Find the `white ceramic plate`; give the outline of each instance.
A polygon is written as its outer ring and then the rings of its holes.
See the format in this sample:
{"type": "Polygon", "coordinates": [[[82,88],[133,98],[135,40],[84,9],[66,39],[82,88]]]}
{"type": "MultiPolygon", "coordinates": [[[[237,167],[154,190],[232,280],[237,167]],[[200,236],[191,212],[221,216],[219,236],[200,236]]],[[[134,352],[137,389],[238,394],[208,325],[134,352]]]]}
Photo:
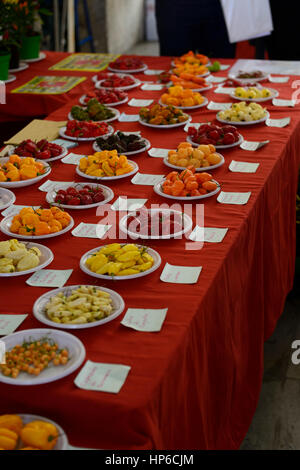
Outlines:
{"type": "Polygon", "coordinates": [[[109,66],[108,65],[108,70],[115,73],[120,73],[120,72],[125,74],[136,73],[142,72],[146,70],[148,67],[145,63],[143,66],[137,69],[130,69],[126,70],[114,69],[113,67],[109,66]]]}
{"type": "MultiPolygon", "coordinates": [[[[210,171],[215,169],[221,166],[225,163],[225,160],[222,154],[215,152],[221,157],[221,161],[217,164],[205,167],[196,168],[196,172],[201,172],[210,171]]],[[[176,170],[184,170],[185,168],[186,167],[182,167],[172,164],[168,161],[168,157],[167,157],[163,159],[164,164],[169,167],[176,170]]]]}
{"type": "MultiPolygon", "coordinates": [[[[156,251],[151,248],[147,247],[147,252],[154,260],[153,266],[149,269],[143,272],[126,276],[120,276],[114,275],[114,276],[98,274],[91,271],[86,265],[86,260],[93,254],[97,252],[106,245],[104,245],[93,249],[89,251],[82,256],[80,260],[80,267],[82,271],[91,276],[96,278],[110,280],[128,280],[142,277],[152,273],[157,269],[158,269],[161,263],[161,259],[160,255],[156,251]]],[[[144,248],[144,245],[136,245],[143,248],[144,248]]]]}
{"type": "MultiPolygon", "coordinates": [[[[120,111],[117,109],[108,107],[106,108],[112,112],[113,112],[114,116],[108,119],[107,119],[100,121],[91,121],[94,122],[110,122],[115,120],[119,118],[120,114],[120,111]]],[[[68,119],[70,120],[74,120],[75,119],[70,112],[68,115],[68,119]]]]}
{"type": "Polygon", "coordinates": [[[0,372],[0,382],[15,385],[23,386],[44,384],[55,381],[67,376],[80,367],[85,358],[86,352],[83,343],[75,336],[67,332],[45,328],[35,329],[23,330],[1,338],[4,343],[5,343],[6,351],[10,351],[13,347],[26,341],[35,341],[46,337],[58,344],[59,348],[68,350],[69,354],[69,360],[66,365],[50,366],[42,371],[39,376],[33,376],[22,371],[17,378],[13,378],[5,376],[0,372]]]}
{"type": "MultiPolygon", "coordinates": [[[[130,156],[133,155],[144,152],[144,151],[148,150],[151,146],[151,145],[150,141],[144,138],[142,138],[146,143],[146,145],[142,148],[138,150],[127,152],[121,152],[122,155],[130,156]]],[[[101,148],[99,148],[97,143],[96,140],[93,144],[93,150],[95,150],[97,152],[101,151],[101,148]]]]}
{"type": "Polygon", "coordinates": [[[262,98],[245,98],[239,97],[235,95],[234,91],[231,93],[230,94],[231,97],[237,100],[243,101],[254,102],[265,102],[271,100],[279,95],[279,93],[278,91],[274,89],[268,88],[268,89],[271,93],[272,94],[268,97],[262,98]]]}
{"type": "Polygon", "coordinates": [[[101,177],[93,176],[88,175],[83,172],[80,171],[79,166],[76,167],[76,173],[80,176],[90,179],[92,179],[100,181],[112,181],[128,177],[134,175],[139,169],[139,168],[136,162],[129,160],[128,159],[128,163],[129,163],[133,166],[133,170],[130,172],[122,175],[101,177]]]}
{"type": "Polygon", "coordinates": [[[144,121],[143,121],[140,117],[138,122],[143,125],[149,127],[160,129],[169,129],[178,127],[186,125],[186,124],[192,120],[191,116],[188,116],[188,119],[182,122],[177,123],[175,124],[165,125],[161,125],[151,124],[144,121]]]}
{"type": "MultiPolygon", "coordinates": [[[[20,416],[24,424],[27,424],[33,421],[44,421],[50,423],[56,427],[58,431],[58,436],[57,441],[55,445],[52,450],[68,450],[69,446],[67,436],[65,432],[62,427],[55,422],[47,418],[37,415],[26,414],[16,413],[19,417],[20,416]]],[[[21,446],[25,448],[25,445],[21,446]]]]}
{"type": "Polygon", "coordinates": [[[1,81],[6,84],[7,84],[12,82],[16,80],[16,76],[11,74],[9,74],[8,77],[8,79],[4,80],[1,81]]]}
{"type": "MultiPolygon", "coordinates": [[[[68,154],[68,150],[61,146],[63,150],[62,153],[55,157],[50,157],[52,158],[46,159],[41,160],[39,161],[46,162],[50,162],[58,160],[63,158],[68,154]]],[[[10,155],[15,153],[16,146],[9,152],[10,155]]]]}
{"type": "Polygon", "coordinates": [[[50,264],[53,261],[54,257],[53,252],[47,247],[43,245],[36,243],[29,242],[25,243],[27,249],[29,249],[33,247],[37,247],[41,252],[40,261],[39,265],[34,268],[29,269],[27,270],[9,273],[0,273],[0,278],[3,277],[13,277],[30,274],[44,268],[50,264]]]}
{"type": "Polygon", "coordinates": [[[108,128],[108,133],[100,136],[85,138],[87,137],[76,137],[70,136],[65,133],[66,129],[66,126],[63,127],[59,129],[59,135],[64,138],[70,140],[77,142],[92,141],[96,140],[99,137],[103,137],[108,136],[114,133],[114,129],[113,127],[109,125],[108,128]]]}
{"type": "Polygon", "coordinates": [[[44,235],[30,236],[17,234],[10,231],[10,228],[14,215],[6,217],[1,221],[0,226],[0,230],[5,234],[10,237],[11,237],[24,240],[31,240],[46,239],[55,237],[63,234],[67,232],[72,229],[74,225],[74,221],[72,217],[71,218],[69,225],[63,229],[61,231],[44,235]]]}
{"type": "MultiPolygon", "coordinates": [[[[51,173],[51,169],[50,165],[46,162],[42,160],[36,160],[36,162],[42,163],[45,169],[45,172],[41,175],[34,178],[31,178],[26,180],[16,181],[4,182],[0,182],[0,186],[6,188],[19,188],[24,187],[35,184],[47,176],[51,173]]],[[[4,157],[0,158],[0,165],[5,163],[9,161],[9,157],[4,157]]],[[[26,157],[20,157],[23,161],[26,157]]]]}
{"type": "MultiPolygon", "coordinates": [[[[200,108],[206,106],[208,104],[208,100],[205,96],[204,99],[204,101],[200,104],[193,106],[189,106],[185,107],[181,106],[177,106],[175,107],[184,110],[192,110],[200,108]]],[[[167,107],[168,105],[161,102],[161,98],[159,101],[160,106],[161,105],[167,107]]]]}
{"type": "Polygon", "coordinates": [[[61,288],[52,290],[47,292],[38,298],[35,302],[33,306],[33,313],[36,319],[43,323],[52,327],[63,329],[84,329],[93,327],[101,325],[109,322],[115,319],[123,312],[125,305],[123,298],[116,292],[110,289],[99,286],[93,286],[87,285],[87,287],[93,287],[98,290],[100,290],[109,293],[111,297],[113,305],[113,312],[109,316],[97,321],[91,322],[89,323],[77,324],[57,323],[51,320],[47,315],[45,311],[45,307],[49,300],[56,295],[61,292],[68,297],[68,296],[72,295],[72,292],[82,286],[80,285],[74,285],[72,286],[68,286],[61,288]]]}
{"type": "MultiPolygon", "coordinates": [[[[232,144],[226,145],[214,145],[216,149],[224,149],[231,148],[237,146],[238,146],[242,143],[244,139],[242,135],[240,133],[239,136],[239,140],[236,142],[232,144]]],[[[193,147],[198,147],[198,146],[202,144],[200,144],[193,142],[190,136],[188,135],[186,139],[193,147]]]]}
{"type": "Polygon", "coordinates": [[[219,122],[230,125],[239,126],[237,125],[244,126],[245,126],[257,124],[265,122],[270,116],[269,112],[267,110],[266,113],[264,117],[258,120],[252,121],[247,121],[249,122],[243,121],[229,121],[223,120],[219,118],[219,113],[217,113],[216,118],[219,122]]]}
{"type": "Polygon", "coordinates": [[[143,234],[130,231],[127,227],[127,220],[129,216],[135,215],[135,212],[129,213],[122,218],[119,223],[120,228],[123,232],[127,234],[133,239],[150,239],[154,240],[163,239],[169,239],[181,236],[187,232],[192,229],[193,222],[189,215],[175,210],[161,208],[163,209],[149,209],[148,212],[151,213],[164,213],[168,216],[170,213],[181,214],[183,222],[183,227],[180,231],[168,234],[160,235],[153,235],[145,233],[143,234]]]}
{"type": "MultiPolygon", "coordinates": [[[[255,83],[263,81],[268,79],[269,78],[269,74],[265,73],[263,73],[262,77],[258,78],[238,78],[238,74],[233,73],[229,73],[228,76],[229,79],[235,80],[241,83],[255,83]]],[[[246,74],[246,71],[245,72],[246,74]]]]}
{"type": "Polygon", "coordinates": [[[15,194],[11,191],[5,188],[1,188],[0,186],[0,211],[1,211],[12,205],[15,202],[16,198],[15,194]]]}
{"type": "MultiPolygon", "coordinates": [[[[102,89],[112,90],[116,89],[117,90],[129,90],[139,86],[143,83],[142,82],[134,77],[132,77],[134,81],[135,82],[130,85],[118,87],[106,87],[101,84],[107,79],[104,79],[99,81],[95,84],[95,88],[99,89],[104,88],[102,89]]],[[[129,76],[129,74],[126,75],[129,76]]]]}
{"type": "Polygon", "coordinates": [[[45,59],[46,58],[46,54],[44,52],[40,52],[38,57],[37,58],[27,59],[23,59],[21,60],[28,63],[32,63],[40,61],[45,59]]]}
{"type": "Polygon", "coordinates": [[[206,198],[211,197],[218,193],[220,190],[220,186],[218,182],[214,180],[210,180],[218,185],[218,187],[216,190],[206,194],[200,196],[188,197],[184,197],[174,196],[166,194],[163,192],[161,187],[163,182],[156,184],[153,189],[155,193],[163,197],[175,200],[190,201],[201,200],[206,198]]]}
{"type": "Polygon", "coordinates": [[[69,185],[77,189],[81,189],[88,184],[92,187],[102,189],[105,196],[105,198],[103,201],[91,204],[85,205],[75,205],[59,204],[54,201],[56,194],[57,194],[55,190],[46,193],[46,199],[49,204],[64,208],[69,210],[76,209],[88,209],[97,207],[101,205],[105,204],[113,199],[115,193],[111,189],[106,186],[96,183],[90,183],[84,182],[80,183],[75,183],[69,185]]]}
{"type": "Polygon", "coordinates": [[[19,72],[24,70],[28,68],[30,66],[25,62],[20,62],[18,68],[9,69],[9,72],[19,72]]]}
{"type": "MultiPolygon", "coordinates": [[[[117,106],[126,103],[128,100],[129,99],[127,95],[124,99],[118,102],[110,103],[102,103],[105,104],[107,106],[117,106]]],[[[79,103],[82,105],[86,105],[86,104],[85,100],[87,95],[82,95],[79,99],[79,103]]],[[[96,99],[98,98],[96,97],[95,97],[96,99]]]]}

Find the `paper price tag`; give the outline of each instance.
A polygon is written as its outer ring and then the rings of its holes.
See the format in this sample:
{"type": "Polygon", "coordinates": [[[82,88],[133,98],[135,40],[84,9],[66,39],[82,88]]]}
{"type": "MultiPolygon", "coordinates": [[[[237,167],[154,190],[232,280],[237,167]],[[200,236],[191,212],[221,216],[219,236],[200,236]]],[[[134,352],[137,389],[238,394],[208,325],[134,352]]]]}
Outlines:
{"type": "Polygon", "coordinates": [[[158,157],[163,158],[167,157],[170,150],[170,149],[155,148],[151,148],[148,152],[148,154],[152,157],[158,157]]]}
{"type": "Polygon", "coordinates": [[[223,71],[227,70],[230,66],[231,65],[224,64],[220,64],[220,70],[223,71]]]}
{"type": "Polygon", "coordinates": [[[290,124],[291,118],[289,117],[285,118],[279,119],[270,119],[270,118],[266,120],[266,125],[270,127],[274,127],[281,128],[285,127],[290,124]]]}
{"type": "Polygon", "coordinates": [[[211,101],[210,102],[207,107],[210,110],[226,110],[231,108],[232,104],[233,103],[219,103],[211,101]]]}
{"type": "MultiPolygon", "coordinates": [[[[25,319],[28,315],[26,314],[22,315],[16,314],[0,314],[0,336],[5,336],[10,334],[14,332],[25,319]]],[[[1,359],[1,354],[0,357],[1,359]]]]}
{"type": "Polygon", "coordinates": [[[273,83],[287,83],[289,81],[290,77],[288,76],[275,76],[277,77],[273,76],[269,75],[269,76],[268,80],[273,83]]]}
{"type": "Polygon", "coordinates": [[[131,368],[130,366],[116,364],[96,363],[88,360],[77,376],[74,381],[77,387],[87,390],[100,391],[104,392],[119,393],[124,383],[131,368]]]}
{"type": "MultiPolygon", "coordinates": [[[[1,212],[1,215],[4,217],[15,215],[19,213],[21,209],[22,209],[29,206],[17,205],[12,205],[10,206],[1,212]]],[[[34,209],[38,209],[40,207],[38,206],[30,206],[34,208],[34,209]]]]}
{"type": "Polygon", "coordinates": [[[164,177],[164,175],[163,175],[142,174],[138,172],[131,180],[131,181],[133,184],[142,185],[146,185],[153,186],[158,183],[162,181],[164,177]]]}
{"type": "Polygon", "coordinates": [[[205,79],[207,82],[216,83],[221,83],[225,81],[226,81],[226,77],[219,77],[212,75],[210,75],[205,78],[205,79]]]}
{"type": "Polygon", "coordinates": [[[70,182],[54,181],[48,180],[42,184],[38,189],[44,192],[48,192],[57,189],[55,188],[63,189],[67,188],[75,182],[70,182]]]}
{"type": "Polygon", "coordinates": [[[96,238],[101,239],[112,226],[113,225],[94,224],[81,222],[76,228],[71,231],[72,235],[77,237],[86,238],[96,238]]]}
{"type": "Polygon", "coordinates": [[[144,72],[145,75],[158,75],[162,73],[163,71],[164,73],[164,70],[160,70],[156,69],[158,70],[150,69],[146,69],[144,72]]]}
{"type": "Polygon", "coordinates": [[[192,267],[180,266],[172,265],[167,262],[162,272],[160,277],[161,281],[170,283],[187,284],[193,284],[197,282],[201,271],[203,267],[192,267]]]}
{"type": "Polygon", "coordinates": [[[232,160],[229,166],[229,170],[233,172],[246,173],[255,173],[257,170],[259,166],[259,163],[251,163],[239,161],[236,161],[232,160]]]}
{"type": "Polygon", "coordinates": [[[221,191],[218,196],[217,199],[218,203],[228,204],[243,205],[247,203],[251,195],[251,192],[240,193],[236,192],[225,192],[221,191]]]}
{"type": "Polygon", "coordinates": [[[129,115],[125,113],[121,113],[121,114],[118,119],[120,123],[121,122],[135,122],[139,121],[139,116],[140,115],[136,114],[129,115]]]}
{"type": "Polygon", "coordinates": [[[233,87],[221,87],[221,86],[217,88],[213,91],[216,93],[225,94],[230,94],[236,89],[233,87]]]}
{"type": "Polygon", "coordinates": [[[71,275],[74,269],[64,270],[55,270],[41,269],[43,270],[36,271],[30,278],[26,280],[26,283],[31,286],[48,287],[55,287],[59,288],[63,287],[71,275]]]}
{"type": "Polygon", "coordinates": [[[156,332],[160,331],[166,316],[168,310],[167,308],[161,309],[142,309],[128,308],[128,309],[121,323],[123,325],[127,327],[132,328],[138,331],[149,332],[156,332]]]}
{"type": "Polygon", "coordinates": [[[142,90],[147,91],[159,91],[163,89],[164,89],[165,85],[158,84],[154,84],[144,83],[141,87],[142,90]]]}
{"type": "Polygon", "coordinates": [[[146,203],[148,199],[131,199],[127,198],[119,197],[111,206],[112,209],[116,211],[134,211],[139,209],[143,207],[146,203]]]}
{"type": "Polygon", "coordinates": [[[145,107],[150,105],[154,102],[153,101],[152,99],[136,99],[132,98],[128,103],[129,106],[136,107],[145,107]]]}
{"type": "Polygon", "coordinates": [[[79,144],[75,142],[69,141],[62,139],[56,139],[51,142],[54,143],[58,145],[62,146],[67,149],[69,149],[77,147],[79,144]]]}
{"type": "Polygon", "coordinates": [[[60,161],[64,162],[62,163],[71,164],[75,164],[75,165],[79,164],[80,160],[80,159],[84,157],[84,155],[74,154],[75,153],[70,153],[60,161]]]}
{"type": "Polygon", "coordinates": [[[295,105],[295,100],[287,100],[283,99],[273,98],[272,103],[274,106],[283,107],[294,107],[295,105]]]}
{"type": "Polygon", "coordinates": [[[218,228],[202,227],[196,226],[191,234],[190,233],[189,239],[196,242],[203,242],[221,243],[224,238],[228,230],[228,228],[218,228]]]}
{"type": "Polygon", "coordinates": [[[259,149],[270,142],[269,140],[259,142],[253,141],[245,141],[245,140],[240,144],[240,148],[245,149],[243,150],[255,151],[259,149]]]}

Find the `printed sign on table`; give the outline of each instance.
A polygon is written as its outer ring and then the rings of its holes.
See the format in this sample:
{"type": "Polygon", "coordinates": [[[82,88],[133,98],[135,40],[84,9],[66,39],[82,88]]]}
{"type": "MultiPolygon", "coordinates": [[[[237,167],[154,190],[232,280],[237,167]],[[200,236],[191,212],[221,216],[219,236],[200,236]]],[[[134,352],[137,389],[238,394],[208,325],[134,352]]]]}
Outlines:
{"type": "Polygon", "coordinates": [[[67,92],[86,79],[86,77],[64,76],[36,76],[30,80],[30,81],[11,91],[11,93],[17,93],[40,94],[62,94],[67,92]]]}
{"type": "Polygon", "coordinates": [[[115,54],[93,53],[75,53],[65,58],[48,69],[50,70],[75,71],[98,72],[102,70],[108,66],[110,62],[115,60],[120,56],[115,54]]]}

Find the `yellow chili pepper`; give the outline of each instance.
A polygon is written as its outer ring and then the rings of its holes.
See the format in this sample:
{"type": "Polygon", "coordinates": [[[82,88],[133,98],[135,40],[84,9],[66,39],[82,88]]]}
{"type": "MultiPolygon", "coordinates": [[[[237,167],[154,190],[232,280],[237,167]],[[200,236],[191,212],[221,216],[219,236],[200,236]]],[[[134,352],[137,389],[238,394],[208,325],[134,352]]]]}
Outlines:
{"type": "Polygon", "coordinates": [[[21,417],[17,415],[13,415],[7,414],[5,415],[1,415],[0,418],[0,428],[5,428],[15,432],[15,433],[19,434],[23,426],[23,423],[21,417]]]}
{"type": "Polygon", "coordinates": [[[11,430],[6,428],[0,428],[0,447],[4,449],[5,450],[14,450],[16,446],[18,438],[18,434],[11,430]]]}
{"type": "Polygon", "coordinates": [[[43,421],[36,420],[29,423],[25,425],[25,426],[21,431],[20,437],[25,445],[28,446],[37,448],[41,450],[51,450],[55,445],[57,441],[58,434],[58,430],[53,424],[43,421]]]}

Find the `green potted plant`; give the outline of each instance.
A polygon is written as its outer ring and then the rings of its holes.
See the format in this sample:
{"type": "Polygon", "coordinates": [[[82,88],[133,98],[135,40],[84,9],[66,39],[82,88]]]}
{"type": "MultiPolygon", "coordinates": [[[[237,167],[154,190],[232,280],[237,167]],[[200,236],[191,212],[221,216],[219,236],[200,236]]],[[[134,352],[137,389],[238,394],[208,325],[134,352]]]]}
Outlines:
{"type": "Polygon", "coordinates": [[[21,40],[20,59],[29,59],[38,58],[40,53],[41,33],[40,35],[41,25],[42,21],[41,20],[40,15],[47,14],[51,14],[48,10],[41,8],[40,1],[36,0],[27,0],[19,2],[19,15],[21,22],[22,32],[21,36],[21,40]]]}
{"type": "Polygon", "coordinates": [[[0,79],[5,80],[8,78],[8,73],[10,68],[18,68],[19,64],[20,31],[20,28],[18,22],[19,17],[18,12],[18,0],[2,0],[0,3],[0,79]]]}

